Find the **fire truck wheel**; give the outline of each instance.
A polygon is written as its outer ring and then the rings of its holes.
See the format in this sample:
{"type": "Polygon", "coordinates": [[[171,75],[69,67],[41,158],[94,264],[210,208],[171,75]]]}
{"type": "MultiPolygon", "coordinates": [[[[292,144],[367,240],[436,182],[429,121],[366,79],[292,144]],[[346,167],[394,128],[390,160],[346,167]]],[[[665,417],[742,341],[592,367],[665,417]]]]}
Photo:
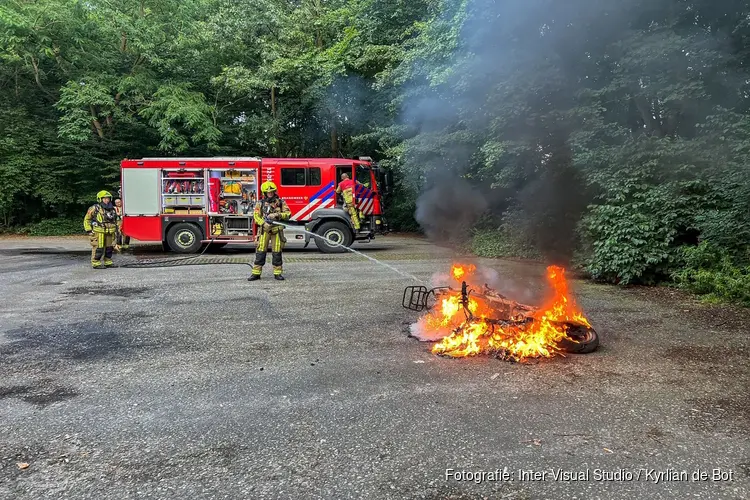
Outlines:
{"type": "Polygon", "coordinates": [[[351,245],[353,241],[353,236],[351,231],[343,222],[331,221],[322,224],[315,232],[324,238],[316,238],[315,241],[318,248],[324,253],[338,253],[346,251],[342,247],[347,247],[351,245]],[[333,244],[329,243],[329,239],[333,244]]]}
{"type": "Polygon", "coordinates": [[[599,347],[599,336],[593,328],[577,325],[571,325],[568,330],[567,338],[561,340],[558,344],[561,349],[568,353],[581,354],[591,353],[599,347]]]}
{"type": "Polygon", "coordinates": [[[167,233],[167,242],[172,250],[179,253],[196,253],[201,247],[201,240],[202,238],[200,230],[195,224],[187,223],[179,223],[170,227],[167,233]]]}

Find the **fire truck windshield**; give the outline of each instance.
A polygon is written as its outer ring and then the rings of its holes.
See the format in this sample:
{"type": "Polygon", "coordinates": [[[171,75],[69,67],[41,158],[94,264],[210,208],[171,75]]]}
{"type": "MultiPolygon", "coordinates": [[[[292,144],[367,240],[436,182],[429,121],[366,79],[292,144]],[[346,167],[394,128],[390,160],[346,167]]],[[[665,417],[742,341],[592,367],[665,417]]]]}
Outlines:
{"type": "Polygon", "coordinates": [[[366,167],[359,165],[356,168],[356,180],[363,185],[368,188],[372,188],[372,182],[371,169],[368,167],[366,167]]]}

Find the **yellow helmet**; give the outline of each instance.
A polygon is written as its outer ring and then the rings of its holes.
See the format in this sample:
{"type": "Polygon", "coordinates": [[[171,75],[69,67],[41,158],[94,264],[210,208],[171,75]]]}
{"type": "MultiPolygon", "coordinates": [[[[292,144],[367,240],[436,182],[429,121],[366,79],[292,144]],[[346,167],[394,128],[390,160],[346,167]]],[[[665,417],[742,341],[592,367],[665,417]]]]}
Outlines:
{"type": "Polygon", "coordinates": [[[112,194],[109,192],[105,190],[104,190],[97,192],[97,202],[101,202],[103,198],[109,197],[110,199],[112,198],[112,194]]]}
{"type": "Polygon", "coordinates": [[[265,194],[269,191],[275,191],[277,190],[277,186],[271,181],[265,181],[261,186],[261,191],[264,195],[265,194]]]}

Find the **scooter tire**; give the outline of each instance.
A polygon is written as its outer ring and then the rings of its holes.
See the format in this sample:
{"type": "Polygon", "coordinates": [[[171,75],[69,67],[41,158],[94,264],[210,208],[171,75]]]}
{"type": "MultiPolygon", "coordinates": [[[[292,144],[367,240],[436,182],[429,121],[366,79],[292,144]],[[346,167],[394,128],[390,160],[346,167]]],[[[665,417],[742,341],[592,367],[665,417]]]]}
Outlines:
{"type": "Polygon", "coordinates": [[[569,325],[567,333],[567,337],[558,342],[560,349],[568,353],[577,354],[586,354],[595,351],[599,345],[599,336],[593,328],[580,325],[569,325]]]}

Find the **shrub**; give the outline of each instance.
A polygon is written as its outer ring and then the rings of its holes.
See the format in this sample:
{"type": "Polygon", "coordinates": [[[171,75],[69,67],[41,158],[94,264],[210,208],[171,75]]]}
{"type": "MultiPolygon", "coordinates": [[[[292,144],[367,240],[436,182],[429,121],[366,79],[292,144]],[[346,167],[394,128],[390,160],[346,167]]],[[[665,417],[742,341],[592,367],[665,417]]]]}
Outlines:
{"type": "Polygon", "coordinates": [[[750,306],[750,266],[736,264],[731,258],[727,251],[712,244],[704,241],[695,247],[683,247],[680,252],[685,266],[671,275],[676,284],[682,288],[703,296],[708,300],[715,301],[727,301],[737,303],[746,306],[750,306]]]}
{"type": "Polygon", "coordinates": [[[513,225],[510,218],[505,218],[499,229],[479,229],[473,231],[473,236],[470,242],[470,251],[476,255],[482,257],[496,258],[499,257],[515,257],[533,259],[537,259],[541,257],[539,253],[534,246],[529,243],[522,229],[513,225]]]}
{"type": "Polygon", "coordinates": [[[74,219],[73,218],[62,218],[47,219],[26,226],[21,230],[22,234],[27,234],[31,236],[66,236],[70,235],[83,234],[83,230],[82,217],[74,219]]]}

